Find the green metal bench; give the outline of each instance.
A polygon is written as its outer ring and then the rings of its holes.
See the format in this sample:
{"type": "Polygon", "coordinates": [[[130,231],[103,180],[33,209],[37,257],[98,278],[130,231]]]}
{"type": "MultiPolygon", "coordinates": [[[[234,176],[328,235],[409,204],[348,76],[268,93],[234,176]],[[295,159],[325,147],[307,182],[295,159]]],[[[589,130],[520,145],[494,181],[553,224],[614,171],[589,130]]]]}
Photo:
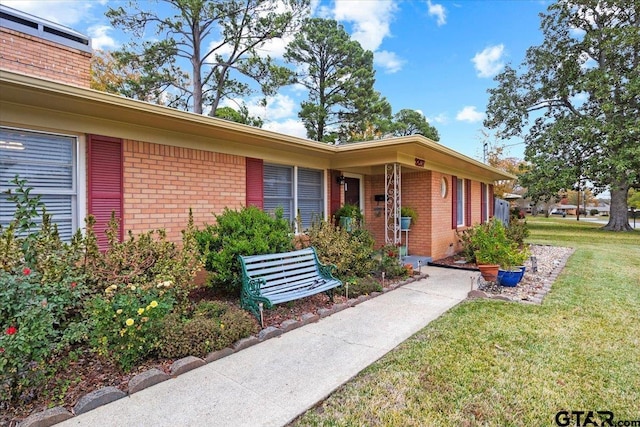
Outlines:
{"type": "Polygon", "coordinates": [[[309,248],[290,252],[264,255],[239,256],[242,268],[242,279],[241,306],[255,315],[261,323],[261,317],[260,302],[265,309],[270,309],[273,305],[298,299],[324,292],[333,298],[333,289],[342,285],[342,282],[331,275],[336,266],[323,264],[319,261],[314,248],[309,248]]]}

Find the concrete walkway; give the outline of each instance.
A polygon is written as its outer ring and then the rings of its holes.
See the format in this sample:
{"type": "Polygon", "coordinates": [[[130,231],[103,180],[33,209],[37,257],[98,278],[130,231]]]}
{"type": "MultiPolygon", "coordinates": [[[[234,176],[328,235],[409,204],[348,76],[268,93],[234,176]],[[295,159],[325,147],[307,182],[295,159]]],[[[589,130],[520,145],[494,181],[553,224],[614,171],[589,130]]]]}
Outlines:
{"type": "Polygon", "coordinates": [[[430,277],[406,285],[307,325],[238,352],[63,422],[59,426],[283,426],[325,398],[333,391],[452,307],[464,300],[477,273],[432,267],[421,267],[430,277]]]}

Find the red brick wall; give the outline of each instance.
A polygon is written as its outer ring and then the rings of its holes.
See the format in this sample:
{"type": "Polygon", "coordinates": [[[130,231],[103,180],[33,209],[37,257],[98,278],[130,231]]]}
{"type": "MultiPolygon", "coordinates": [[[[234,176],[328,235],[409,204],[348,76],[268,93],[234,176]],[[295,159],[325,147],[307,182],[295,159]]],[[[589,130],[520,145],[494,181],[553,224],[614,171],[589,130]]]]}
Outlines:
{"type": "MultiPolygon", "coordinates": [[[[418,219],[409,232],[409,254],[430,256],[434,259],[439,259],[452,255],[460,250],[456,230],[451,228],[452,202],[452,191],[456,190],[451,188],[452,176],[432,171],[406,173],[402,175],[402,206],[412,206],[418,213],[418,219]],[[447,182],[447,195],[443,198],[441,194],[441,181],[444,176],[447,182]]],[[[377,205],[373,198],[375,194],[385,194],[384,175],[377,175],[365,177],[365,192],[367,203],[365,218],[367,228],[371,231],[379,246],[383,246],[385,239],[385,232],[384,209],[377,217],[373,208],[377,205]]],[[[480,183],[476,181],[471,181],[471,204],[472,224],[480,222],[480,183]]],[[[405,243],[405,233],[402,232],[402,242],[405,243]]],[[[384,202],[379,205],[384,208],[384,202]]],[[[460,231],[467,227],[460,227],[460,231]]]]}
{"type": "Polygon", "coordinates": [[[212,213],[220,214],[225,207],[237,209],[246,204],[245,157],[129,140],[124,140],[124,229],[137,233],[160,228],[165,229],[170,240],[177,242],[181,241],[181,232],[187,224],[189,207],[191,207],[196,225],[216,222],[212,213]]]}
{"type": "Polygon", "coordinates": [[[90,87],[90,64],[91,54],[36,37],[6,28],[0,28],[0,68],[24,74],[83,87],[90,87]]]}

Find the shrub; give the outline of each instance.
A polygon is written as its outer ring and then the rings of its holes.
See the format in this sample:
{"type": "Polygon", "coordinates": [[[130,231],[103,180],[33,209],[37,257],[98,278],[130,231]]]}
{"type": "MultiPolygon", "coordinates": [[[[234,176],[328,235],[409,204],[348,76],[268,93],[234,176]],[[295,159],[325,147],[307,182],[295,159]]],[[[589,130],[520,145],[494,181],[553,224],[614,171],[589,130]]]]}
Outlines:
{"type": "Polygon", "coordinates": [[[87,222],[87,258],[86,267],[90,285],[99,293],[110,286],[126,287],[127,285],[150,286],[169,281],[172,285],[165,289],[174,298],[181,308],[186,307],[188,294],[195,286],[193,279],[197,271],[202,268],[203,262],[198,247],[191,209],[186,229],[182,231],[182,244],[180,248],[174,243],[167,240],[165,230],[149,231],[135,236],[129,231],[127,238],[121,243],[118,239],[118,222],[113,214],[106,231],[108,242],[108,249],[103,254],[98,250],[93,229],[95,221],[91,216],[87,222]]]}
{"type": "Polygon", "coordinates": [[[91,343],[95,351],[102,356],[113,358],[123,370],[128,371],[139,361],[153,354],[160,339],[161,320],[172,311],[174,301],[173,297],[165,291],[173,285],[169,282],[161,282],[156,285],[148,284],[139,286],[132,284],[124,286],[110,285],[104,290],[104,296],[95,297],[92,301],[90,315],[92,320],[91,343]]]}
{"type": "Polygon", "coordinates": [[[278,209],[273,216],[254,206],[249,206],[237,211],[226,208],[221,215],[216,215],[216,225],[206,225],[204,230],[196,231],[196,237],[201,251],[206,257],[205,268],[211,273],[209,282],[212,287],[224,290],[239,297],[241,288],[241,268],[238,255],[252,255],[285,252],[293,249],[292,236],[293,232],[291,226],[283,217],[283,209],[278,209]]]}
{"type": "Polygon", "coordinates": [[[509,226],[505,230],[507,237],[511,240],[517,243],[518,246],[522,247],[524,244],[524,240],[528,237],[530,233],[526,220],[524,219],[517,220],[511,219],[509,226]]]}
{"type": "Polygon", "coordinates": [[[336,289],[336,292],[343,294],[347,292],[345,288],[348,283],[348,298],[357,298],[358,296],[371,294],[373,292],[382,292],[382,286],[380,282],[375,278],[371,276],[367,276],[360,278],[353,278],[346,281],[344,285],[336,289]]]}
{"type": "Polygon", "coordinates": [[[385,274],[385,279],[391,279],[404,278],[408,276],[408,271],[401,262],[399,256],[398,247],[391,245],[386,245],[377,251],[374,256],[374,259],[377,264],[375,270],[376,277],[381,278],[383,271],[385,274]]]}
{"type": "Polygon", "coordinates": [[[14,217],[7,228],[0,227],[0,258],[2,265],[0,272],[0,371],[2,375],[0,382],[0,410],[6,402],[12,402],[38,393],[38,385],[47,374],[45,361],[69,345],[84,340],[86,336],[87,326],[81,315],[87,294],[82,266],[83,253],[82,236],[78,232],[69,245],[61,241],[56,226],[51,224],[51,218],[37,197],[30,196],[31,188],[26,188],[26,181],[16,177],[12,182],[17,189],[8,192],[8,200],[16,205],[14,217]],[[41,215],[41,225],[37,225],[35,219],[41,215]]]}
{"type": "Polygon", "coordinates": [[[321,262],[336,265],[337,269],[336,276],[342,280],[352,277],[365,277],[372,273],[375,266],[372,258],[374,241],[370,233],[366,229],[356,228],[350,232],[327,221],[315,221],[307,232],[308,238],[308,245],[315,248],[321,262]]]}
{"type": "Polygon", "coordinates": [[[257,332],[259,328],[254,318],[244,311],[227,303],[212,301],[206,301],[199,304],[193,312],[193,317],[184,319],[175,314],[167,316],[163,322],[161,342],[159,346],[161,356],[169,358],[178,358],[190,355],[204,358],[209,352],[219,350],[229,346],[234,342],[257,332]]]}

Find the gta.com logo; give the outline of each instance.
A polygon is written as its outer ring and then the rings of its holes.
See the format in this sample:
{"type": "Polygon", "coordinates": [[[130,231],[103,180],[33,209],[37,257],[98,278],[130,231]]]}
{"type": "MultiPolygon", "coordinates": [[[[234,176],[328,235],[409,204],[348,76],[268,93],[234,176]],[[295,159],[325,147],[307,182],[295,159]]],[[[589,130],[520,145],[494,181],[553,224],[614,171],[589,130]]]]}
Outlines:
{"type": "Polygon", "coordinates": [[[559,411],[555,416],[555,422],[557,426],[564,427],[589,427],[587,426],[602,427],[606,426],[615,427],[640,427],[640,419],[634,420],[615,420],[613,412],[609,411],[559,411]]]}

